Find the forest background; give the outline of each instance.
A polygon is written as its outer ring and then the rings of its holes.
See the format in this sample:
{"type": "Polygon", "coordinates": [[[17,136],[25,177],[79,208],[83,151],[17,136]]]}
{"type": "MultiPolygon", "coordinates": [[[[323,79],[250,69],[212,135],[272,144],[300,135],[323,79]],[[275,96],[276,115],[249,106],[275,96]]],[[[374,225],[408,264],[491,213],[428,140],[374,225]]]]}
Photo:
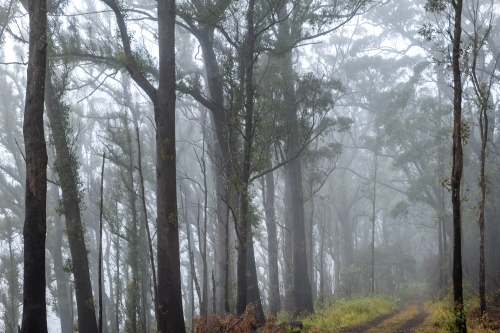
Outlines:
{"type": "MultiPolygon", "coordinates": [[[[442,297],[452,285],[454,228],[452,154],[456,89],[453,55],[456,1],[295,1],[291,0],[209,1],[88,1],[48,0],[44,121],[47,155],[46,241],[43,249],[49,331],[97,332],[102,317],[102,332],[148,332],[163,325],[174,331],[193,327],[195,315],[243,313],[248,303],[257,302],[258,318],[285,311],[293,318],[329,301],[364,294],[389,294],[415,283],[426,283],[435,297],[442,297]]],[[[459,129],[463,151],[463,176],[457,198],[461,202],[462,268],[466,293],[476,293],[492,302],[500,301],[500,251],[494,242],[500,236],[497,185],[500,180],[498,161],[500,18],[496,1],[464,1],[461,26],[459,86],[463,88],[459,129]]],[[[23,317],[23,227],[26,217],[26,149],[23,134],[29,39],[28,3],[4,0],[0,4],[1,31],[0,100],[0,276],[1,330],[15,332],[23,317]]]]}

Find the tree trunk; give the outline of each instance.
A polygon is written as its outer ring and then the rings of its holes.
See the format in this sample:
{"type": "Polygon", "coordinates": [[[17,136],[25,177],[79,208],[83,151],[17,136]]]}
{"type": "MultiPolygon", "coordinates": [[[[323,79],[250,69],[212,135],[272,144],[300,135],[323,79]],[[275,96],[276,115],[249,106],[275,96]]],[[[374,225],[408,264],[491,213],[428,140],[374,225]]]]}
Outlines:
{"type": "Polygon", "coordinates": [[[244,119],[243,152],[241,168],[239,178],[241,189],[239,195],[239,215],[236,228],[238,240],[237,285],[237,314],[240,315],[245,311],[246,307],[250,302],[255,303],[258,316],[257,320],[260,324],[264,319],[261,299],[257,280],[250,219],[250,215],[249,204],[250,206],[249,186],[250,172],[254,130],[254,97],[253,76],[255,48],[254,21],[254,12],[255,0],[249,0],[246,22],[247,29],[243,51],[242,63],[244,67],[244,80],[245,102],[244,108],[245,112],[244,119]]]}
{"type": "Polygon", "coordinates": [[[460,63],[461,43],[461,32],[462,0],[457,0],[454,4],[454,26],[452,56],[452,63],[454,87],[454,98],[453,105],[454,109],[453,134],[453,157],[451,181],[452,204],[453,210],[453,229],[454,233],[453,246],[453,286],[455,321],[455,327],[457,331],[463,333],[467,332],[465,315],[463,305],[462,269],[461,228],[461,182],[463,170],[462,131],[462,89],[460,63]]]}
{"type": "Polygon", "coordinates": [[[52,81],[52,75],[49,69],[45,80],[46,92],[46,107],[56,151],[55,169],[57,173],[62,192],[62,201],[66,224],[66,228],[71,255],[77,304],[78,320],[79,329],[83,332],[97,333],[98,331],[95,309],[89,270],[89,266],[85,241],[85,228],[81,220],[78,181],[78,164],[73,152],[69,149],[68,134],[68,122],[66,117],[67,107],[60,99],[63,93],[55,91],[52,81]]]}
{"type": "Polygon", "coordinates": [[[175,82],[175,23],[176,9],[175,0],[158,0],[158,23],[159,63],[159,84],[157,94],[157,101],[154,105],[155,120],[157,129],[156,135],[157,183],[157,220],[158,304],[158,333],[185,332],[185,327],[182,303],[180,264],[176,177],[175,122],[175,101],[176,97],[175,82]]]}
{"type": "MultiPolygon", "coordinates": [[[[285,295],[284,304],[285,311],[288,313],[293,313],[293,259],[292,228],[293,230],[292,221],[292,202],[291,187],[289,183],[285,181],[284,197],[284,205],[285,209],[284,216],[284,223],[285,227],[283,232],[284,234],[284,267],[283,271],[284,281],[284,291],[285,295]]],[[[286,168],[285,180],[287,179],[288,168],[286,168]]]]}
{"type": "Polygon", "coordinates": [[[339,213],[339,220],[342,227],[342,252],[341,267],[345,270],[341,277],[342,282],[346,296],[351,296],[353,281],[351,281],[351,266],[353,262],[353,255],[354,251],[353,236],[351,222],[349,218],[349,213],[342,210],[339,213]]]}
{"type": "MultiPolygon", "coordinates": [[[[280,310],[279,276],[278,267],[278,249],[277,232],[275,212],[274,203],[275,205],[275,188],[273,172],[270,172],[265,175],[265,187],[263,190],[264,205],[268,244],[268,258],[269,280],[269,313],[275,316],[280,310]]],[[[270,154],[268,154],[268,168],[272,166],[270,154]]]]}
{"type": "MultiPolygon", "coordinates": [[[[62,251],[61,252],[63,231],[61,217],[56,214],[55,219],[54,248],[53,250],[54,272],[56,278],[57,290],[57,302],[59,311],[59,315],[62,333],[72,333],[73,327],[71,317],[70,301],[68,296],[67,287],[67,277],[63,270],[62,251]]],[[[54,186],[55,192],[54,198],[58,199],[58,188],[54,186]]]]}
{"type": "MultiPolygon", "coordinates": [[[[292,160],[288,163],[285,183],[290,186],[291,200],[291,216],[293,255],[293,316],[314,312],[312,297],[311,287],[308,275],[307,253],[306,246],[305,224],[304,201],[302,185],[302,174],[300,157],[292,158],[296,156],[300,147],[299,138],[299,125],[297,114],[293,72],[292,56],[292,52],[288,51],[283,55],[282,62],[282,79],[283,81],[285,106],[287,114],[288,140],[288,158],[292,160]]],[[[289,40],[290,32],[290,26],[284,9],[279,12],[282,21],[279,26],[279,30],[280,42],[285,43],[289,40]]]]}
{"type": "Polygon", "coordinates": [[[373,295],[375,292],[375,237],[376,215],[376,200],[377,170],[378,166],[377,161],[377,153],[375,153],[374,164],[374,173],[373,190],[372,213],[372,217],[371,250],[371,262],[370,291],[373,295]]]}
{"type": "Polygon", "coordinates": [[[227,203],[229,199],[226,181],[229,177],[230,169],[229,136],[225,111],[223,108],[224,102],[223,88],[216,56],[214,50],[214,27],[210,26],[206,26],[200,33],[198,39],[203,51],[204,66],[206,71],[210,98],[215,107],[211,108],[211,121],[214,125],[215,134],[217,139],[211,150],[214,152],[212,159],[215,167],[214,178],[217,198],[216,201],[217,223],[217,247],[218,251],[217,266],[217,274],[218,278],[216,295],[218,296],[217,301],[217,313],[222,314],[230,312],[228,295],[229,257],[229,208],[227,203]]]}
{"type": "Polygon", "coordinates": [[[99,242],[98,265],[98,294],[99,304],[98,308],[99,312],[98,317],[98,327],[99,333],[103,333],[103,292],[102,285],[103,279],[102,264],[102,245],[103,235],[102,228],[103,206],[103,201],[104,179],[104,168],[106,155],[104,151],[103,155],[103,159],[101,173],[100,198],[99,223],[99,242]]]}
{"type": "Polygon", "coordinates": [[[334,294],[339,297],[340,291],[340,272],[341,268],[340,257],[340,251],[339,230],[339,223],[337,218],[334,223],[333,247],[334,249],[334,263],[335,281],[335,285],[334,294]]]}
{"type": "Polygon", "coordinates": [[[44,124],[43,120],[46,65],[46,49],[47,19],[46,0],[30,0],[28,7],[30,29],[29,38],[29,59],[28,63],[26,97],[24,116],[23,132],[25,144],[26,166],[25,219],[23,231],[24,245],[23,312],[21,333],[47,333],[46,306],[45,251],[46,227],[46,206],[47,182],[46,171],[48,158],[44,133],[44,124]]]}

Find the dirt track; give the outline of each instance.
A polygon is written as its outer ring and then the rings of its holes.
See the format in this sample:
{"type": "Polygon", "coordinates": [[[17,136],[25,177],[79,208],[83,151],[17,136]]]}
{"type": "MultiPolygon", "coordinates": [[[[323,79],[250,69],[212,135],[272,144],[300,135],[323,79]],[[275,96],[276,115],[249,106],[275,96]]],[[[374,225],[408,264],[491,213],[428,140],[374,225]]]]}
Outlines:
{"type": "Polygon", "coordinates": [[[397,312],[381,316],[378,317],[360,326],[342,330],[341,333],[412,333],[417,327],[423,323],[427,315],[422,304],[409,304],[401,310],[397,312]]]}

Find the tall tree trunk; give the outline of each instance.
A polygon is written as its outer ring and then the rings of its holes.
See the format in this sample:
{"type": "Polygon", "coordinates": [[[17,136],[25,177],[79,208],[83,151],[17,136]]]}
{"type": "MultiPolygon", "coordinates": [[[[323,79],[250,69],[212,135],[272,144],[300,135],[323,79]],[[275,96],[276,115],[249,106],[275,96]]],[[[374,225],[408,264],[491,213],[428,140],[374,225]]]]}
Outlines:
{"type": "MultiPolygon", "coordinates": [[[[479,126],[481,142],[480,148],[479,159],[480,165],[479,184],[478,222],[480,234],[478,239],[479,243],[479,289],[480,311],[481,321],[486,310],[485,270],[485,249],[484,245],[485,237],[485,209],[487,186],[487,182],[485,172],[487,149],[488,135],[490,131],[488,120],[488,112],[491,108],[490,101],[492,82],[493,78],[491,78],[488,84],[480,82],[476,73],[477,69],[477,61],[481,49],[484,45],[482,38],[477,30],[475,30],[472,42],[472,53],[473,59],[471,73],[471,77],[476,97],[476,104],[479,109],[479,126]]],[[[474,27],[476,18],[474,16],[474,27]]],[[[473,8],[474,11],[480,8],[473,8]]]]}
{"type": "MultiPolygon", "coordinates": [[[[277,232],[275,210],[275,188],[273,172],[270,172],[265,175],[265,188],[263,187],[264,208],[268,242],[268,258],[269,280],[269,313],[275,315],[280,311],[279,275],[278,266],[278,249],[277,232]]],[[[270,154],[268,152],[268,168],[272,167],[270,154]]]]}
{"type": "Polygon", "coordinates": [[[46,107],[56,152],[55,168],[61,185],[63,209],[66,221],[66,228],[71,255],[77,304],[78,320],[79,329],[83,332],[97,333],[98,330],[91,284],[89,266],[85,241],[85,228],[81,219],[78,182],[78,164],[76,158],[70,148],[68,140],[68,122],[65,115],[68,109],[60,99],[63,93],[55,90],[52,81],[52,72],[48,70],[45,82],[46,92],[46,107]]]}
{"type": "MultiPolygon", "coordinates": [[[[315,276],[314,259],[314,226],[315,204],[314,195],[309,200],[310,208],[309,212],[308,217],[305,221],[306,239],[306,248],[308,269],[308,276],[311,287],[311,295],[313,303],[317,297],[318,292],[317,288],[317,284],[315,280],[315,276]]],[[[312,186],[310,187],[310,194],[313,191],[312,186]]]]}
{"type": "MultiPolygon", "coordinates": [[[[285,208],[284,217],[284,222],[285,226],[283,231],[284,235],[284,268],[283,272],[284,280],[284,294],[285,292],[284,306],[287,313],[293,313],[293,254],[292,232],[293,228],[292,223],[292,208],[293,204],[292,202],[291,187],[289,183],[285,181],[284,197],[284,204],[285,208]]],[[[285,172],[289,172],[287,167],[285,172]]],[[[285,180],[287,179],[286,174],[285,175],[285,180]]]]}
{"type": "Polygon", "coordinates": [[[102,280],[103,276],[102,267],[102,245],[103,235],[102,228],[103,206],[103,201],[104,179],[104,168],[106,155],[104,151],[103,155],[103,159],[101,173],[100,198],[99,223],[99,241],[98,264],[98,290],[99,295],[98,296],[99,301],[98,312],[99,310],[98,319],[98,327],[99,333],[103,333],[103,297],[102,280]]]}
{"type": "Polygon", "coordinates": [[[339,220],[342,227],[342,251],[341,266],[345,271],[341,277],[342,282],[346,296],[351,296],[353,281],[351,281],[351,266],[353,262],[354,245],[353,240],[353,233],[350,219],[349,218],[349,213],[342,209],[339,213],[339,220]]]}
{"type": "Polygon", "coordinates": [[[252,302],[257,306],[258,322],[263,322],[264,318],[262,304],[257,280],[250,219],[250,204],[249,185],[254,129],[254,90],[253,75],[255,50],[254,15],[255,0],[249,0],[246,21],[247,30],[242,55],[243,53],[242,61],[244,68],[244,84],[245,100],[244,111],[243,158],[239,177],[241,189],[239,195],[239,206],[240,210],[236,228],[238,240],[237,283],[237,314],[240,315],[244,312],[248,303],[252,302]]]}
{"type": "MultiPolygon", "coordinates": [[[[120,320],[121,314],[120,312],[122,300],[122,290],[120,274],[120,265],[117,265],[115,280],[116,291],[115,308],[114,312],[115,316],[114,320],[115,328],[114,332],[116,333],[120,332],[120,320]]],[[[116,263],[120,263],[121,252],[120,245],[120,239],[118,235],[116,237],[115,243],[116,263]]]]}
{"type": "MultiPolygon", "coordinates": [[[[308,275],[307,253],[306,246],[304,202],[302,183],[302,174],[300,157],[292,158],[298,154],[300,146],[299,139],[299,133],[295,93],[293,72],[292,55],[292,51],[284,52],[282,60],[282,76],[284,91],[284,99],[286,103],[288,138],[288,158],[292,160],[288,163],[285,183],[290,186],[291,200],[291,215],[293,254],[293,316],[314,312],[312,297],[311,287],[308,275]]],[[[282,21],[279,26],[279,34],[281,43],[285,45],[290,39],[290,28],[284,7],[279,14],[282,21]]]]}
{"type": "MultiPolygon", "coordinates": [[[[237,314],[240,315],[245,311],[247,303],[247,280],[246,276],[247,264],[246,265],[249,233],[249,225],[248,221],[249,215],[248,181],[250,176],[251,139],[253,127],[253,87],[247,87],[247,100],[245,104],[245,133],[243,157],[241,174],[239,176],[242,183],[239,195],[239,208],[240,210],[236,228],[238,240],[237,280],[237,304],[236,306],[237,314]]],[[[250,0],[247,15],[247,35],[246,47],[253,46],[253,42],[250,38],[253,33],[253,7],[256,1],[250,0]]],[[[248,72],[250,79],[252,78],[253,62],[253,49],[245,50],[245,54],[251,54],[245,60],[251,57],[250,64],[245,64],[245,72],[248,72]]],[[[247,75],[247,83],[249,81],[247,75]]]]}
{"type": "Polygon", "coordinates": [[[373,295],[375,292],[375,237],[376,215],[376,198],[377,178],[376,180],[378,167],[377,160],[377,153],[375,153],[374,164],[374,174],[373,189],[372,212],[372,230],[371,237],[371,262],[370,291],[373,295]]]}
{"type": "MultiPolygon", "coordinates": [[[[53,254],[54,268],[53,266],[57,287],[57,299],[59,314],[61,329],[61,333],[72,333],[73,327],[71,317],[71,313],[70,302],[67,291],[68,287],[66,281],[67,277],[63,270],[62,249],[62,239],[63,233],[61,217],[56,213],[55,220],[54,245],[53,254]]],[[[58,188],[54,187],[55,190],[53,196],[54,198],[58,199],[58,188]]]]}
{"type": "Polygon", "coordinates": [[[48,158],[44,133],[44,124],[43,120],[46,66],[47,30],[47,17],[46,0],[30,0],[28,6],[30,31],[29,36],[29,58],[28,63],[26,97],[24,116],[23,132],[25,144],[26,166],[25,218],[23,231],[24,243],[23,313],[21,333],[47,333],[46,306],[45,251],[46,227],[46,206],[47,182],[46,171],[48,158]]]}
{"type": "Polygon", "coordinates": [[[213,104],[210,109],[211,121],[214,125],[215,135],[217,140],[212,146],[213,155],[212,159],[214,164],[215,170],[213,171],[217,197],[216,201],[217,227],[217,244],[218,256],[216,264],[216,270],[218,278],[216,291],[217,299],[217,314],[230,313],[228,292],[229,284],[229,208],[227,203],[229,200],[229,192],[226,182],[229,176],[230,170],[230,136],[229,129],[226,123],[226,112],[223,107],[224,103],[223,84],[222,86],[221,75],[214,49],[214,32],[215,28],[212,26],[205,26],[197,36],[203,51],[204,66],[206,71],[208,87],[210,98],[213,104]]]}
{"type": "Polygon", "coordinates": [[[334,294],[339,297],[340,291],[340,272],[341,268],[340,257],[340,252],[339,229],[339,223],[337,218],[334,223],[333,245],[334,251],[334,265],[335,281],[335,285],[334,294]]]}
{"type": "MultiPolygon", "coordinates": [[[[157,319],[158,315],[157,314],[158,307],[157,300],[157,284],[156,269],[154,260],[154,256],[152,240],[150,231],[149,226],[149,221],[147,211],[145,192],[145,187],[143,174],[142,169],[142,159],[140,137],[139,130],[138,126],[136,127],[137,143],[138,165],[137,169],[139,173],[140,189],[140,196],[142,205],[144,228],[145,229],[147,238],[147,247],[148,255],[151,267],[150,266],[152,277],[153,298],[155,318],[157,319]]],[[[143,265],[146,265],[145,261],[143,265]]],[[[143,279],[143,283],[146,281],[143,279]]]]}
{"type": "Polygon", "coordinates": [[[438,237],[438,255],[439,275],[438,288],[440,296],[445,284],[444,277],[444,264],[443,239],[442,230],[441,226],[442,222],[442,220],[439,216],[437,221],[438,237]]]}
{"type": "Polygon", "coordinates": [[[453,157],[451,181],[452,204],[453,210],[453,229],[454,233],[453,246],[453,289],[455,317],[455,328],[459,333],[467,333],[466,320],[463,304],[462,267],[461,212],[461,182],[463,170],[462,129],[462,89],[460,63],[461,43],[461,37],[462,29],[461,25],[462,11],[462,0],[456,0],[453,5],[454,9],[454,30],[453,34],[452,63],[454,90],[453,112],[454,116],[453,127],[453,157]]]}
{"type": "Polygon", "coordinates": [[[176,97],[175,82],[175,25],[176,9],[175,0],[159,0],[158,5],[159,83],[155,108],[155,120],[157,128],[156,136],[157,182],[157,223],[158,301],[158,333],[185,332],[185,327],[182,303],[178,218],[177,203],[176,170],[175,101],[176,97]]]}

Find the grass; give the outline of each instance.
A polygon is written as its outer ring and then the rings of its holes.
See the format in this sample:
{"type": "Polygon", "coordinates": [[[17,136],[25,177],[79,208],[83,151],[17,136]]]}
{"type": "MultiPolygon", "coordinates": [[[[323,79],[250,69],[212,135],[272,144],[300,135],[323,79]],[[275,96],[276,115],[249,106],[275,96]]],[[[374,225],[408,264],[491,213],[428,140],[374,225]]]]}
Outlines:
{"type": "MultiPolygon", "coordinates": [[[[448,333],[453,332],[454,315],[452,311],[451,303],[448,301],[438,301],[436,302],[429,302],[425,304],[426,312],[429,314],[425,321],[417,331],[416,329],[416,333],[448,333]]],[[[467,315],[467,329],[468,333],[483,333],[498,332],[498,330],[482,326],[478,318],[470,313],[471,309],[476,310],[477,306],[476,301],[470,301],[466,303],[465,307],[467,315]]]]}
{"type": "Polygon", "coordinates": [[[381,323],[376,327],[369,330],[366,332],[371,333],[394,332],[396,328],[403,326],[406,322],[414,317],[419,314],[418,304],[413,303],[408,306],[402,311],[389,318],[381,323]]]}
{"type": "Polygon", "coordinates": [[[378,316],[392,312],[396,310],[398,306],[398,302],[394,299],[379,297],[367,297],[347,300],[343,299],[335,302],[327,308],[317,309],[314,315],[301,318],[304,325],[303,331],[311,333],[328,332],[337,332],[341,329],[356,326],[366,322],[378,316]]]}

